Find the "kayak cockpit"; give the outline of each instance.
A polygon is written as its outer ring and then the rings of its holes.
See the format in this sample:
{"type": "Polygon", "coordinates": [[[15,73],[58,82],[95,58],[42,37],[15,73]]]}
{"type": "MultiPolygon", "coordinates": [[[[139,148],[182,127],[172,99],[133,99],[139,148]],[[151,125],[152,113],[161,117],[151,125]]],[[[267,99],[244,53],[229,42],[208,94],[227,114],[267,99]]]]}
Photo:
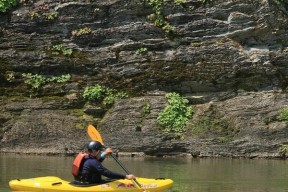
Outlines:
{"type": "Polygon", "coordinates": [[[114,181],[116,181],[116,179],[105,179],[107,180],[102,180],[101,183],[94,183],[90,184],[92,183],[83,182],[75,180],[69,183],[71,185],[77,187],[89,187],[101,185],[113,182],[114,181]]]}

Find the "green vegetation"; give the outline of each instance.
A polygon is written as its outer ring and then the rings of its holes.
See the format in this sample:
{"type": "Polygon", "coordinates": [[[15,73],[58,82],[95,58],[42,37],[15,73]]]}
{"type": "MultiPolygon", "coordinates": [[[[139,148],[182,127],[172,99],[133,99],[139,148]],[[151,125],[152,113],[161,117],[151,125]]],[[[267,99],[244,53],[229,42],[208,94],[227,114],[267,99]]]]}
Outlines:
{"type": "Polygon", "coordinates": [[[55,45],[50,49],[52,52],[52,54],[56,55],[60,55],[71,56],[73,52],[73,50],[69,48],[65,48],[62,44],[57,44],[59,45],[55,45]]]}
{"type": "Polygon", "coordinates": [[[85,99],[90,100],[99,100],[103,98],[101,97],[104,97],[105,92],[105,88],[100,85],[96,84],[98,85],[92,86],[87,86],[84,91],[83,96],[85,99]]]}
{"type": "Polygon", "coordinates": [[[204,45],[204,42],[192,42],[190,45],[193,47],[200,47],[204,45]]]}
{"type": "Polygon", "coordinates": [[[56,19],[58,17],[58,13],[56,12],[46,12],[42,13],[42,12],[38,10],[36,11],[31,11],[30,13],[30,17],[32,20],[39,19],[49,20],[50,21],[56,19]]]}
{"type": "MultiPolygon", "coordinates": [[[[38,3],[40,4],[35,4],[32,9],[29,9],[30,18],[33,20],[40,21],[50,21],[54,20],[58,17],[58,13],[55,11],[50,9],[49,5],[48,3],[43,1],[44,2],[38,3]]],[[[31,3],[34,1],[29,1],[27,2],[27,0],[20,0],[20,3],[26,4],[26,3],[30,2],[31,3]]]]}
{"type": "Polygon", "coordinates": [[[158,122],[161,126],[163,131],[167,133],[169,132],[173,132],[180,136],[181,136],[184,131],[189,120],[189,119],[193,113],[193,111],[192,107],[188,106],[189,101],[178,94],[173,92],[174,93],[169,93],[164,96],[168,99],[168,104],[160,114],[158,115],[157,120],[158,122]]]}
{"type": "Polygon", "coordinates": [[[281,108],[278,112],[278,114],[276,118],[281,121],[288,121],[288,108],[287,107],[285,108],[281,108]]]}
{"type": "Polygon", "coordinates": [[[105,106],[109,106],[113,105],[116,100],[121,99],[128,97],[128,95],[124,92],[120,91],[122,92],[116,92],[115,90],[109,89],[108,89],[106,93],[106,97],[104,98],[103,103],[105,106]]]}
{"type": "Polygon", "coordinates": [[[103,12],[103,10],[99,8],[95,8],[94,11],[94,13],[98,13],[103,12]]]}
{"type": "Polygon", "coordinates": [[[30,18],[33,19],[38,19],[40,17],[38,13],[34,11],[30,12],[30,18]]]}
{"type": "Polygon", "coordinates": [[[14,6],[16,6],[18,1],[16,0],[0,0],[0,12],[4,13],[6,12],[14,6]]]}
{"type": "Polygon", "coordinates": [[[84,123],[77,123],[75,126],[75,128],[79,130],[83,130],[87,128],[85,127],[88,126],[84,123]]]}
{"type": "Polygon", "coordinates": [[[192,130],[192,134],[197,135],[205,134],[205,133],[209,132],[209,130],[212,126],[216,127],[213,125],[215,124],[211,118],[207,116],[203,116],[201,117],[200,117],[198,121],[194,124],[192,130]]]}
{"type": "Polygon", "coordinates": [[[211,106],[209,110],[209,111],[204,112],[206,113],[202,115],[197,118],[197,121],[193,122],[191,129],[191,134],[195,135],[204,136],[208,134],[214,134],[219,137],[218,138],[219,142],[220,142],[224,143],[232,140],[234,135],[237,133],[232,123],[228,120],[224,118],[223,117],[219,112],[215,106],[211,106]]]}
{"type": "Polygon", "coordinates": [[[37,89],[49,82],[63,83],[69,81],[71,77],[70,74],[64,75],[57,77],[53,76],[49,78],[43,76],[38,74],[32,75],[34,74],[29,73],[25,73],[21,76],[25,78],[25,83],[30,85],[34,88],[37,89]]]}
{"type": "Polygon", "coordinates": [[[105,106],[108,106],[113,105],[116,100],[128,97],[128,95],[124,92],[117,92],[116,90],[97,84],[94,86],[87,86],[84,91],[83,96],[86,99],[92,101],[98,101],[102,102],[105,106]]]}
{"type": "Polygon", "coordinates": [[[56,12],[47,12],[49,13],[45,13],[44,15],[47,20],[53,20],[57,18],[58,17],[58,13],[56,12]]]}
{"type": "Polygon", "coordinates": [[[149,50],[145,47],[143,47],[136,50],[136,52],[137,55],[142,55],[147,53],[148,51],[149,50]]]}
{"type": "Polygon", "coordinates": [[[221,136],[223,137],[218,137],[219,142],[224,143],[226,143],[231,141],[234,139],[230,136],[221,136]]]}
{"type": "Polygon", "coordinates": [[[282,145],[279,149],[278,151],[280,155],[285,156],[285,155],[288,151],[288,145],[282,145]]]}
{"type": "MultiPolygon", "coordinates": [[[[175,31],[175,27],[170,25],[168,16],[164,16],[164,0],[148,0],[148,4],[152,6],[153,12],[153,14],[147,16],[147,19],[151,21],[156,26],[162,29],[167,33],[173,32],[175,31]]],[[[187,0],[172,0],[173,3],[179,6],[183,6],[183,8],[185,8],[191,11],[195,10],[195,8],[194,6],[190,6],[186,7],[185,4],[186,2],[187,4],[187,0]]],[[[215,0],[200,0],[197,2],[199,2],[203,5],[206,5],[207,3],[211,3],[215,0]]]]}
{"type": "Polygon", "coordinates": [[[35,74],[36,75],[32,75],[31,73],[24,74],[26,73],[22,74],[22,75],[25,79],[25,83],[31,85],[32,87],[37,89],[38,88],[46,83],[46,78],[41,75],[35,74]]]}
{"type": "MultiPolygon", "coordinates": [[[[229,122],[225,120],[222,120],[219,116],[215,115],[216,116],[204,116],[200,117],[198,121],[194,123],[191,133],[197,135],[203,135],[209,133],[224,135],[233,135],[233,128],[231,127],[229,122]]],[[[219,140],[223,140],[223,138],[219,138],[219,140]]]]}
{"type": "Polygon", "coordinates": [[[71,75],[69,74],[65,74],[67,75],[56,76],[58,77],[53,76],[49,78],[47,78],[47,82],[53,82],[60,83],[64,83],[70,80],[71,79],[71,75]]]}
{"type": "Polygon", "coordinates": [[[72,32],[72,36],[76,36],[77,37],[90,34],[92,32],[91,28],[85,27],[86,28],[82,28],[77,30],[73,30],[72,32]]]}
{"type": "Polygon", "coordinates": [[[9,71],[9,72],[6,73],[6,80],[9,82],[13,82],[15,80],[15,76],[14,72],[9,71]]]}
{"type": "Polygon", "coordinates": [[[173,31],[175,28],[171,26],[167,20],[167,16],[166,19],[163,14],[164,8],[164,1],[162,0],[148,0],[149,5],[151,5],[154,13],[148,16],[147,15],[147,19],[151,21],[156,26],[160,28],[161,28],[167,32],[173,31]]]}
{"type": "Polygon", "coordinates": [[[150,103],[146,103],[145,105],[144,103],[143,110],[145,114],[150,114],[151,112],[151,104],[150,103]]]}

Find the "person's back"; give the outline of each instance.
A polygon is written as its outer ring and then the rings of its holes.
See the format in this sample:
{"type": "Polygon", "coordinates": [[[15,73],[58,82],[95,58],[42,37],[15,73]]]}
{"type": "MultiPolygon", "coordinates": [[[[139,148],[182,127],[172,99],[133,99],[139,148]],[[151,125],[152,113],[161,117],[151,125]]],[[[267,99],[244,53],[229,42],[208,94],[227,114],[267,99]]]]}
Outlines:
{"type": "Polygon", "coordinates": [[[95,159],[97,158],[89,157],[88,158],[84,160],[84,162],[81,173],[81,179],[83,182],[94,183],[100,183],[102,179],[101,177],[101,173],[96,169],[102,164],[95,159]]]}

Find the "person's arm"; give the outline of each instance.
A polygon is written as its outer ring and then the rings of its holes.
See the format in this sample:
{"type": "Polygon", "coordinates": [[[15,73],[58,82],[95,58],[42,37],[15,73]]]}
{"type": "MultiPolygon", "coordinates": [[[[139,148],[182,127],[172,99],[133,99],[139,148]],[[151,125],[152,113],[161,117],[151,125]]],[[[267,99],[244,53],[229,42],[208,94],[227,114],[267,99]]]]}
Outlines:
{"type": "MultiPolygon", "coordinates": [[[[95,170],[96,168],[98,172],[102,175],[109,178],[114,179],[125,179],[126,177],[126,175],[119,173],[113,172],[106,168],[99,162],[98,161],[95,165],[95,170]]],[[[128,176],[127,180],[129,178],[128,176]]]]}
{"type": "MultiPolygon", "coordinates": [[[[137,178],[132,174],[130,174],[124,175],[119,173],[113,172],[104,167],[101,163],[97,162],[97,164],[96,169],[104,176],[109,177],[107,178],[118,179],[125,179],[132,180],[137,178]]],[[[106,148],[104,152],[101,153],[101,157],[99,161],[102,162],[105,158],[106,156],[111,154],[112,153],[112,149],[110,148],[106,148]]]]}
{"type": "Polygon", "coordinates": [[[112,149],[110,148],[106,148],[104,152],[102,152],[99,160],[101,162],[103,162],[104,159],[112,153],[112,149]]]}
{"type": "Polygon", "coordinates": [[[119,173],[113,172],[109,170],[103,166],[101,164],[103,171],[103,175],[109,178],[116,179],[125,179],[132,180],[137,178],[132,174],[130,174],[124,175],[119,173]]]}

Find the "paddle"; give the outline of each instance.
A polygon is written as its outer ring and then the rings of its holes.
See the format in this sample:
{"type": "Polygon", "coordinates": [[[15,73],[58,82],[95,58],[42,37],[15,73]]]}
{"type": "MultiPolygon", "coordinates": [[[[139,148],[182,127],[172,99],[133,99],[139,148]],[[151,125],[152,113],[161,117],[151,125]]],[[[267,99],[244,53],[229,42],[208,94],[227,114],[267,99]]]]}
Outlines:
{"type": "MultiPolygon", "coordinates": [[[[97,141],[101,143],[104,147],[105,149],[105,146],[101,136],[97,129],[92,125],[89,125],[87,131],[87,132],[89,136],[93,141],[97,141]]],[[[120,165],[122,169],[127,173],[125,174],[130,174],[129,172],[117,158],[111,153],[111,157],[116,161],[118,165],[120,165]]],[[[132,180],[137,184],[137,185],[141,190],[142,188],[144,192],[145,191],[142,187],[140,183],[135,179],[132,180]]]]}

